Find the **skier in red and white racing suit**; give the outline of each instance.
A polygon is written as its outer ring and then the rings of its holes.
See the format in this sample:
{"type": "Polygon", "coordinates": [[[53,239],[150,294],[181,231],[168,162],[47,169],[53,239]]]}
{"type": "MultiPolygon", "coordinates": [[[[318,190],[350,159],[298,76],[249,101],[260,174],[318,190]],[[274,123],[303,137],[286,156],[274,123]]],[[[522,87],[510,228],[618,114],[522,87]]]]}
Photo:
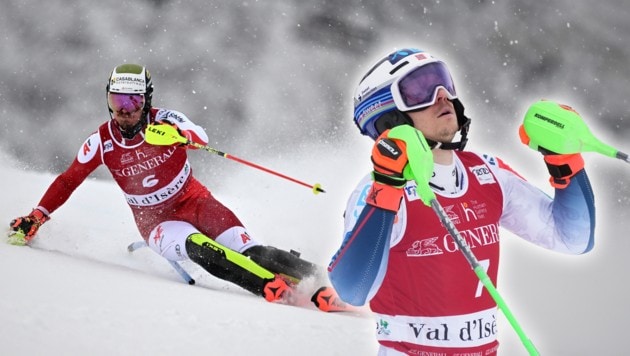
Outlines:
{"type": "Polygon", "coordinates": [[[430,164],[426,179],[441,205],[495,285],[497,281],[501,227],[528,241],[547,249],[568,254],[586,253],[593,247],[595,219],[594,198],[581,155],[544,155],[555,191],[553,199],[529,183],[496,157],[464,151],[470,120],[465,115],[446,65],[427,53],[413,49],[404,49],[390,54],[377,63],[361,81],[355,95],[355,121],[361,132],[375,140],[372,152],[374,171],[363,179],[352,193],[346,207],[344,236],[341,246],[332,259],[328,268],[330,278],[341,299],[352,305],[362,305],[368,301],[376,320],[376,338],[380,344],[379,355],[495,355],[497,351],[497,305],[432,209],[424,204],[415,181],[407,179],[406,168],[410,159],[405,141],[391,131],[421,133],[433,162],[416,162],[421,166],[430,164]],[[458,131],[461,136],[461,142],[452,142],[458,131]]]}
{"type": "MultiPolygon", "coordinates": [[[[125,64],[116,67],[111,74],[106,88],[111,119],[104,123],[84,142],[70,167],[56,178],[30,215],[17,218],[11,222],[10,242],[16,244],[28,244],[43,223],[49,220],[49,216],[67,201],[76,188],[100,165],[105,165],[122,191],[131,210],[141,236],[152,250],[171,261],[190,259],[217,277],[230,281],[270,301],[283,300],[287,291],[292,292],[291,284],[304,278],[321,276],[320,268],[292,253],[264,245],[252,238],[236,215],[216,199],[207,188],[194,178],[187,154],[188,145],[175,144],[170,146],[152,145],[145,141],[144,130],[148,124],[161,124],[174,126],[182,136],[195,143],[206,145],[209,140],[204,130],[178,111],[151,107],[153,87],[149,72],[141,65],[125,64]]],[[[331,287],[322,287],[312,297],[316,305],[327,312],[332,308],[326,302],[337,298],[331,287]]]]}

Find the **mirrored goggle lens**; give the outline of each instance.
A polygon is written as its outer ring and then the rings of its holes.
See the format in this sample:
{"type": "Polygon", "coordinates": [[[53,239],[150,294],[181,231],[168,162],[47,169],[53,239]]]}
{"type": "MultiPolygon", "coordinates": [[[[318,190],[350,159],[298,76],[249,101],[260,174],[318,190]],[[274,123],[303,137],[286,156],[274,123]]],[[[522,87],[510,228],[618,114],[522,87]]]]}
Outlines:
{"type": "Polygon", "coordinates": [[[433,104],[436,91],[438,87],[442,87],[449,93],[449,99],[453,99],[457,98],[455,87],[449,72],[444,64],[439,62],[434,62],[418,68],[409,73],[398,82],[398,89],[401,97],[408,110],[428,106],[433,104]]]}
{"type": "Polygon", "coordinates": [[[109,93],[108,98],[108,102],[111,109],[115,112],[124,112],[131,113],[139,110],[143,108],[145,103],[144,96],[143,94],[127,94],[109,93]]]}

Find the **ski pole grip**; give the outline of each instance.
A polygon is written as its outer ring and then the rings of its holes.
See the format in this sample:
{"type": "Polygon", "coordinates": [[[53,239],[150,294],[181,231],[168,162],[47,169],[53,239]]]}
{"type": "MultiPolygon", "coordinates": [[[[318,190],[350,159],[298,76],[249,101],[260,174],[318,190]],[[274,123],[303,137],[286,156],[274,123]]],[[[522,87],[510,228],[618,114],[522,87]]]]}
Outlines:
{"type": "Polygon", "coordinates": [[[405,169],[403,175],[405,178],[415,180],[417,186],[416,188],[421,199],[426,206],[431,206],[431,200],[435,199],[435,195],[428,184],[433,172],[434,167],[433,154],[430,147],[423,136],[422,132],[409,125],[402,125],[392,128],[389,133],[388,137],[401,140],[406,143],[406,151],[409,161],[408,165],[405,169]]]}

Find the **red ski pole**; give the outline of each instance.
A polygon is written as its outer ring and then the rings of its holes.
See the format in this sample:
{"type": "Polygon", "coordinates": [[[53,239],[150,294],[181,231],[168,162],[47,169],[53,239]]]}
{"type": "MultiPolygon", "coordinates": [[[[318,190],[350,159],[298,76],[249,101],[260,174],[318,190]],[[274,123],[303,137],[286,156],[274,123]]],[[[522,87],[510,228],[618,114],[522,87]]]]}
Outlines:
{"type": "Polygon", "coordinates": [[[314,194],[325,193],[320,184],[318,183],[311,185],[296,179],[251,162],[245,160],[223,152],[209,146],[193,142],[179,134],[176,128],[170,125],[160,124],[152,124],[147,126],[145,134],[145,139],[148,143],[156,145],[171,145],[175,143],[181,143],[195,147],[218,155],[263,171],[285,179],[304,186],[310,188],[314,194]]]}

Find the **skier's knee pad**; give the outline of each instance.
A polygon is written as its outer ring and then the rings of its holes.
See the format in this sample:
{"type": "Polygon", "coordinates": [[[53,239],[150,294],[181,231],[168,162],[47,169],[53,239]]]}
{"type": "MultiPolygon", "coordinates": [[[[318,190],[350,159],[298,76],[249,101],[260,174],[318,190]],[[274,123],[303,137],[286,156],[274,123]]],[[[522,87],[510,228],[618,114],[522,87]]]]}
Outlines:
{"type": "Polygon", "coordinates": [[[150,248],[161,256],[172,261],[180,261],[185,259],[188,257],[185,245],[185,241],[188,236],[194,233],[198,233],[198,230],[192,225],[183,221],[165,221],[155,226],[149,235],[147,243],[150,248]]]}
{"type": "Polygon", "coordinates": [[[251,247],[260,244],[259,242],[251,238],[244,227],[238,226],[233,227],[229,228],[217,236],[214,240],[222,245],[240,253],[241,253],[251,247]]]}
{"type": "Polygon", "coordinates": [[[185,244],[186,250],[190,259],[202,267],[207,271],[218,278],[225,279],[229,271],[228,264],[224,251],[220,249],[213,248],[209,245],[201,243],[197,240],[193,240],[193,233],[186,240],[185,244]]]}
{"type": "Polygon", "coordinates": [[[199,233],[189,235],[186,241],[186,249],[190,259],[215,277],[234,283],[247,290],[257,295],[262,295],[265,283],[274,278],[273,273],[265,270],[243,255],[224,246],[199,233]]]}

